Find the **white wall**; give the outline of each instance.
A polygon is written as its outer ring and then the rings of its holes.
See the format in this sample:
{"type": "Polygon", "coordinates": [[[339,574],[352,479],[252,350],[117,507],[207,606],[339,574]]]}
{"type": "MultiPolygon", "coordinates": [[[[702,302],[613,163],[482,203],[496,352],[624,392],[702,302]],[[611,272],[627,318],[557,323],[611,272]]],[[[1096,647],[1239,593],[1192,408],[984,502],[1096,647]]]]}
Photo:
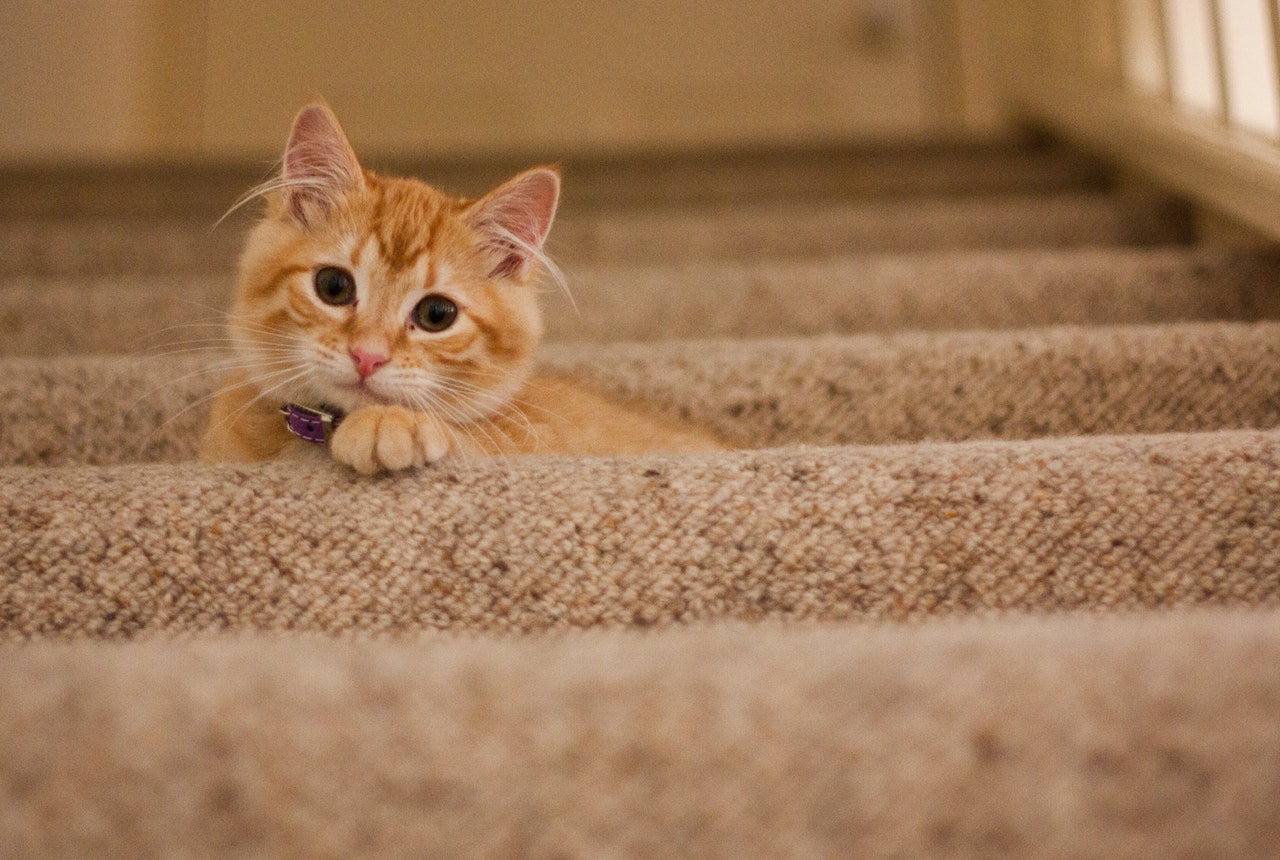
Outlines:
{"type": "Polygon", "coordinates": [[[146,85],[144,6],[132,3],[10,0],[0,4],[0,153],[7,157],[59,157],[89,152],[105,155],[122,155],[150,144],[145,113],[146,85]]]}
{"type": "Polygon", "coordinates": [[[364,151],[379,154],[445,154],[536,149],[571,152],[921,135],[956,122],[942,88],[958,80],[948,52],[934,50],[949,34],[940,14],[944,0],[665,0],[545,0],[537,5],[497,0],[6,0],[0,6],[0,160],[274,156],[293,114],[304,100],[321,93],[333,104],[364,151]]]}

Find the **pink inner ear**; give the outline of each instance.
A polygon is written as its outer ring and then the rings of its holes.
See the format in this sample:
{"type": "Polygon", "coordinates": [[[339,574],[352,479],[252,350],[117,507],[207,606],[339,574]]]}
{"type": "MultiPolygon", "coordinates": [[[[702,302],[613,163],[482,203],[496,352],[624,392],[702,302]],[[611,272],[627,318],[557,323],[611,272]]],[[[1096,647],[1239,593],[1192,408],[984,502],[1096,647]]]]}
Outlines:
{"type": "Polygon", "coordinates": [[[540,249],[549,232],[557,204],[559,191],[559,179],[555,174],[545,170],[537,170],[518,178],[512,188],[508,205],[514,222],[511,226],[516,235],[540,249]]]}
{"type": "Polygon", "coordinates": [[[490,246],[502,255],[490,277],[506,277],[516,274],[531,257],[539,254],[549,232],[558,201],[559,177],[549,169],[535,169],[519,176],[497,189],[479,203],[472,217],[476,229],[487,236],[490,246]]]}
{"type": "Polygon", "coordinates": [[[354,153],[335,115],[325,105],[313,104],[303,109],[294,121],[283,160],[283,176],[291,210],[301,220],[306,220],[306,203],[317,202],[325,206],[338,194],[354,189],[363,182],[362,172],[354,153]]]}

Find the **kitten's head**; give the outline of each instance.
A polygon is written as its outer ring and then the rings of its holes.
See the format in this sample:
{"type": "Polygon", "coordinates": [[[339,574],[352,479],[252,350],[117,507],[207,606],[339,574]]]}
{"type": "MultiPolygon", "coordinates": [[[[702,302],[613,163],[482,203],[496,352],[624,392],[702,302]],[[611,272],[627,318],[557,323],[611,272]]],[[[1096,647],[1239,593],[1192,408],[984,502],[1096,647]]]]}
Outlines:
{"type": "Polygon", "coordinates": [[[540,273],[555,272],[542,250],[557,204],[560,178],[553,168],[527,170],[478,200],[455,199],[413,179],[384,178],[362,168],[331,109],[321,103],[305,107],[293,124],[279,177],[266,185],[267,213],[252,231],[242,257],[231,331],[240,366],[266,398],[310,404],[328,403],[348,411],[370,404],[398,404],[433,412],[455,424],[486,416],[507,403],[527,378],[542,329],[534,288],[540,273]]]}

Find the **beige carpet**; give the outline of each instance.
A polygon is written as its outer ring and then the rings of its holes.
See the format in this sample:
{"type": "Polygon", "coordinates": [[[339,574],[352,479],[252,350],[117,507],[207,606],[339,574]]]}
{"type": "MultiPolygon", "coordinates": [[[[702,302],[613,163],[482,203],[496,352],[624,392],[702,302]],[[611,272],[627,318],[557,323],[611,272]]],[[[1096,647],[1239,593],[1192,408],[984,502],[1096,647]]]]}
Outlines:
{"type": "MultiPolygon", "coordinates": [[[[897,255],[876,254],[803,260],[635,265],[571,264],[573,304],[557,291],[545,295],[547,337],[554,341],[648,341],[711,337],[746,338],[924,329],[983,329],[1065,324],[1144,324],[1182,321],[1280,319],[1280,254],[1218,249],[1106,248],[1099,249],[931,252],[897,255]]],[[[222,314],[230,301],[230,273],[207,274],[13,278],[0,293],[0,355],[108,353],[145,356],[194,342],[205,347],[223,334],[222,314]]]]}
{"type": "Polygon", "coordinates": [[[400,643],[281,637],[0,646],[4,805],[0,805],[5,851],[13,856],[616,857],[1271,857],[1277,852],[1280,745],[1280,626],[1275,613],[1243,612],[877,626],[831,626],[810,630],[763,624],[533,638],[423,637],[400,643]]]}
{"type": "MultiPolygon", "coordinates": [[[[573,189],[573,198],[561,201],[567,212],[585,208],[663,204],[720,203],[819,198],[927,197],[1098,191],[1106,187],[1106,173],[1096,161],[1049,146],[1029,146],[1024,140],[1001,144],[949,141],[924,141],[889,145],[700,153],[664,152],[620,158],[567,157],[560,150],[498,160],[468,161],[420,159],[374,165],[381,173],[421,176],[453,194],[477,195],[533,164],[558,163],[573,189]]],[[[217,219],[245,190],[263,181],[271,171],[270,164],[217,163],[196,165],[145,164],[128,167],[0,167],[0,213],[9,218],[97,217],[217,219]]]]}
{"type": "MultiPolygon", "coordinates": [[[[750,260],[838,255],[853,252],[907,252],[938,249],[1056,247],[1078,245],[1127,246],[1186,240],[1185,212],[1164,199],[1128,199],[1095,193],[988,198],[780,202],[621,209],[607,208],[559,215],[548,248],[564,264],[680,262],[702,260],[750,260]]],[[[115,219],[100,216],[77,219],[10,219],[0,233],[0,275],[18,277],[34,275],[115,276],[143,273],[196,273],[229,270],[240,248],[242,236],[233,223],[216,229],[201,219],[115,219]]]]}
{"type": "Polygon", "coordinates": [[[582,316],[554,296],[545,363],[608,391],[711,425],[743,450],[681,457],[519,459],[447,464],[421,473],[364,480],[324,462],[210,468],[190,462],[205,402],[236,228],[211,240],[199,206],[148,197],[146,181],[212,186],[232,173],[87,173],[17,177],[0,231],[0,366],[0,856],[1280,857],[1280,255],[1194,246],[1182,206],[1105,190],[1096,168],[1069,154],[1003,147],[630,161],[612,199],[603,164],[558,235],[582,316]],[[23,206],[23,195],[50,183],[64,190],[23,206]]]}

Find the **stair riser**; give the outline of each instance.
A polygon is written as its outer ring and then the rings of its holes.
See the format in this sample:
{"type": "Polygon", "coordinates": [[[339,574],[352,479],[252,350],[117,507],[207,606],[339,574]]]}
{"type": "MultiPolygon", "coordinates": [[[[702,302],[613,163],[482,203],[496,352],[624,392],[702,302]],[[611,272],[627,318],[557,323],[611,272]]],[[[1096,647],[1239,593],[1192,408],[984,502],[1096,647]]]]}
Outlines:
{"type": "MultiPolygon", "coordinates": [[[[771,199],[884,197],[1055,193],[1104,189],[1107,179],[1098,164],[1063,151],[977,145],[966,149],[833,149],[829,151],[619,159],[568,159],[560,162],[564,176],[566,204],[571,210],[587,207],[758,201],[771,199]]],[[[246,191],[262,182],[269,171],[259,164],[179,167],[0,169],[0,218],[101,216],[110,217],[184,217],[216,220],[246,191]]],[[[385,175],[416,176],[448,192],[476,196],[544,158],[493,162],[392,164],[377,170],[385,175]]]]}
{"type": "MultiPolygon", "coordinates": [[[[548,246],[553,257],[564,263],[666,263],[696,260],[757,260],[769,258],[973,248],[1007,248],[1182,244],[1191,238],[1187,212],[1166,200],[1127,199],[1106,194],[1062,197],[892,203],[763,204],[747,206],[567,214],[558,220],[548,246]]],[[[104,276],[129,274],[221,272],[231,270],[242,241],[242,231],[230,225],[216,229],[205,221],[132,221],[89,219],[66,221],[14,220],[0,223],[0,277],[104,276]]]]}
{"type": "MultiPolygon", "coordinates": [[[[939,254],[785,263],[666,266],[576,266],[569,273],[575,306],[557,291],[544,294],[548,341],[652,341],[704,337],[763,337],[924,329],[1007,328],[1067,324],[1107,324],[1221,320],[1280,319],[1280,255],[1200,250],[1113,250],[1097,251],[939,254]]],[[[174,346],[212,347],[224,336],[222,317],[232,292],[231,275],[12,282],[0,290],[0,356],[92,353],[141,354],[174,346]]]]}

